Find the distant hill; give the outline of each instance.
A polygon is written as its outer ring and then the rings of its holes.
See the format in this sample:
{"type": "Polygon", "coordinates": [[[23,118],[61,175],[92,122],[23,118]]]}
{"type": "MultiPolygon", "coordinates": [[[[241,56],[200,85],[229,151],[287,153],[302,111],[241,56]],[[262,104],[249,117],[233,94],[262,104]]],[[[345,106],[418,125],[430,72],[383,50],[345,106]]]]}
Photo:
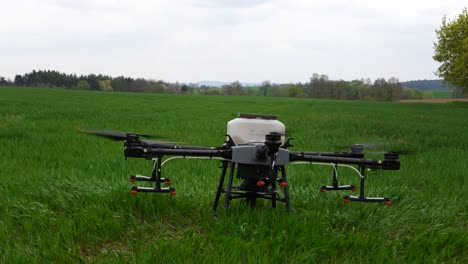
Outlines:
{"type": "MultiPolygon", "coordinates": [[[[232,82],[213,81],[207,80],[203,80],[205,81],[200,81],[195,84],[198,84],[199,86],[206,85],[204,86],[217,87],[221,87],[224,85],[226,85],[232,83],[232,82]]],[[[262,84],[260,83],[242,82],[241,81],[241,85],[244,86],[259,86],[262,84]]]]}
{"type": "Polygon", "coordinates": [[[228,84],[227,82],[215,81],[203,80],[205,81],[200,81],[195,83],[200,86],[202,86],[203,85],[213,87],[220,87],[226,84],[228,84]]]}
{"type": "Polygon", "coordinates": [[[418,80],[403,82],[400,84],[404,87],[410,88],[418,90],[451,90],[455,89],[455,88],[447,86],[444,82],[444,81],[440,79],[438,80],[418,80]]]}

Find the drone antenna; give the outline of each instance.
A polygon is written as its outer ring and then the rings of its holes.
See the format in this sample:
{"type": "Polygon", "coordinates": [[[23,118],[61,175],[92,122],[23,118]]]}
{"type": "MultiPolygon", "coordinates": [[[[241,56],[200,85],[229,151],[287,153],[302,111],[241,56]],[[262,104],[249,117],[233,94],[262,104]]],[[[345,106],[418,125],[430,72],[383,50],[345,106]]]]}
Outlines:
{"type": "Polygon", "coordinates": [[[291,144],[291,141],[295,139],[293,138],[288,138],[285,143],[281,146],[280,147],[280,148],[287,149],[291,147],[293,147],[295,146],[291,144]]]}
{"type": "Polygon", "coordinates": [[[227,137],[227,141],[226,139],[224,146],[225,144],[226,148],[231,148],[231,147],[236,145],[232,138],[229,134],[224,135],[227,137]]]}

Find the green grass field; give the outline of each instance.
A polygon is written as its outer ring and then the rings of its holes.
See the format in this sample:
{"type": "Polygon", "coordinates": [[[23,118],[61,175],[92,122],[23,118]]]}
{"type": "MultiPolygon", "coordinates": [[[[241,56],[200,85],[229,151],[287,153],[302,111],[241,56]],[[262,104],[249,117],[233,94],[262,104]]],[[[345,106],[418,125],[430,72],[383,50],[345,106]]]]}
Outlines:
{"type": "Polygon", "coordinates": [[[433,98],[452,98],[454,93],[453,91],[449,90],[441,90],[435,91],[436,90],[432,91],[433,95],[433,98]]]}
{"type": "MultiPolygon", "coordinates": [[[[113,93],[23,88],[0,88],[0,199],[0,263],[98,262],[181,263],[219,262],[236,263],[304,263],[327,262],[342,263],[391,262],[418,263],[468,262],[468,200],[466,183],[468,164],[468,103],[436,104],[411,104],[254,97],[200,96],[113,93]],[[293,212],[288,214],[281,203],[275,211],[268,203],[262,203],[254,210],[248,209],[239,201],[234,201],[228,214],[219,208],[219,221],[214,221],[211,209],[220,172],[218,160],[176,160],[166,164],[164,173],[172,179],[177,195],[172,197],[166,194],[148,194],[128,195],[131,185],[128,180],[130,174],[149,174],[151,162],[139,159],[124,161],[122,144],[75,132],[75,126],[167,135],[170,139],[197,145],[219,145],[223,143],[227,122],[235,117],[238,112],[276,114],[296,140],[293,150],[333,151],[332,145],[350,145],[354,143],[384,141],[391,145],[413,149],[417,153],[401,157],[402,167],[400,171],[386,171],[381,174],[369,174],[367,192],[368,196],[387,196],[392,198],[393,205],[351,203],[343,204],[342,198],[347,192],[319,192],[320,185],[331,183],[331,168],[306,165],[289,165],[288,172],[293,212]]],[[[359,177],[343,169],[340,180],[344,184],[358,184],[359,177]]]]}
{"type": "Polygon", "coordinates": [[[454,96],[454,91],[450,90],[425,90],[427,91],[422,91],[424,100],[425,99],[440,99],[453,98],[454,96]]]}

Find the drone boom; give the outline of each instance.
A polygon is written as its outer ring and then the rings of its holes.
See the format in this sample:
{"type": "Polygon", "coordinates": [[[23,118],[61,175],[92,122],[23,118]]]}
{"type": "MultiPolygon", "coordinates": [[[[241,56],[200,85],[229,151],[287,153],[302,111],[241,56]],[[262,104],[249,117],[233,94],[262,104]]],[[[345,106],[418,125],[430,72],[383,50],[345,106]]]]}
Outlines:
{"type": "Polygon", "coordinates": [[[400,169],[400,163],[398,154],[394,155],[385,155],[386,159],[382,160],[373,160],[361,158],[346,157],[342,154],[338,156],[324,155],[308,155],[301,153],[295,152],[297,153],[291,153],[290,158],[291,161],[300,161],[319,162],[335,164],[344,164],[365,166],[373,168],[377,168],[385,170],[396,170],[400,169]]]}
{"type": "Polygon", "coordinates": [[[150,148],[152,147],[138,149],[130,148],[125,151],[125,157],[142,157],[148,159],[150,159],[162,156],[180,156],[184,157],[188,156],[205,157],[220,157],[229,158],[229,150],[205,149],[193,149],[189,147],[187,148],[150,148]],[[133,154],[137,152],[139,154],[133,154]]]}

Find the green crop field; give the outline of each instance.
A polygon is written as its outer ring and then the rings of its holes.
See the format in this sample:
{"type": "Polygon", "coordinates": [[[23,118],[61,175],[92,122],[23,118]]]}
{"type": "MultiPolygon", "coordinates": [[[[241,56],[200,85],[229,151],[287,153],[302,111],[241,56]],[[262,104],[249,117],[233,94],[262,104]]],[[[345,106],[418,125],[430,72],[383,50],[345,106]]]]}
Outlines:
{"type": "MultiPolygon", "coordinates": [[[[280,98],[112,93],[28,88],[0,88],[0,263],[138,262],[143,263],[301,263],[332,262],[336,263],[391,262],[416,263],[468,262],[468,200],[466,183],[468,171],[468,103],[428,104],[410,104],[280,98]],[[369,174],[366,191],[369,196],[386,196],[392,198],[393,205],[354,203],[343,204],[342,198],[347,192],[319,192],[320,185],[331,183],[331,169],[323,166],[288,165],[292,212],[287,214],[282,203],[275,210],[266,202],[251,210],[240,201],[233,201],[229,213],[219,208],[219,221],[213,220],[211,208],[220,174],[219,160],[174,160],[165,165],[164,173],[171,178],[178,195],[140,193],[134,196],[129,195],[129,174],[149,174],[152,162],[141,159],[124,160],[122,144],[76,132],[75,127],[99,128],[165,135],[168,139],[196,145],[217,146],[223,144],[227,122],[235,117],[238,112],[276,114],[295,139],[292,150],[335,151],[332,146],[366,142],[388,142],[392,146],[414,150],[414,155],[401,156],[402,170],[369,174]]],[[[341,184],[359,184],[359,178],[348,170],[341,170],[341,184]]]]}
{"type": "Polygon", "coordinates": [[[451,90],[433,90],[432,93],[433,98],[452,98],[454,94],[455,93],[451,90]]]}

